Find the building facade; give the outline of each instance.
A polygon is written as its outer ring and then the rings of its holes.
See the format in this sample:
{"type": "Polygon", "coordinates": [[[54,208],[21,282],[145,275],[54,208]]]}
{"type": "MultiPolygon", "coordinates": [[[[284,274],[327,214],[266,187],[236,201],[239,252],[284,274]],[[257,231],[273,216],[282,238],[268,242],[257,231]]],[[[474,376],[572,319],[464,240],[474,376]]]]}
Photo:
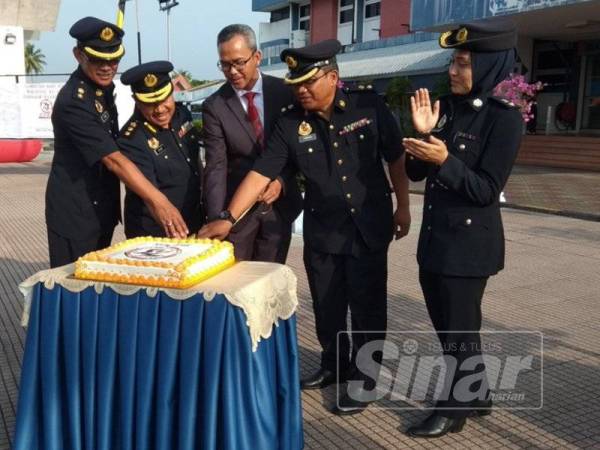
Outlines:
{"type": "Polygon", "coordinates": [[[341,76],[344,81],[356,81],[371,84],[380,92],[384,92],[391,79],[400,76],[408,76],[415,85],[431,87],[435,85],[441,73],[445,72],[450,52],[440,49],[437,43],[437,35],[428,32],[410,33],[411,0],[303,0],[299,1],[267,0],[253,0],[252,7],[254,11],[270,13],[270,22],[260,24],[259,33],[260,48],[263,55],[263,72],[282,77],[288,70],[279,57],[280,52],[287,47],[299,47],[327,39],[336,38],[343,44],[343,51],[338,57],[341,76]]]}
{"type": "Polygon", "coordinates": [[[521,61],[518,69],[532,82],[541,81],[547,84],[537,98],[537,118],[531,130],[537,134],[526,136],[519,157],[521,163],[550,166],[600,170],[600,0],[419,0],[412,3],[411,20],[412,29],[418,31],[438,31],[461,23],[473,21],[493,21],[506,16],[516,23],[519,34],[518,49],[521,61]]]}

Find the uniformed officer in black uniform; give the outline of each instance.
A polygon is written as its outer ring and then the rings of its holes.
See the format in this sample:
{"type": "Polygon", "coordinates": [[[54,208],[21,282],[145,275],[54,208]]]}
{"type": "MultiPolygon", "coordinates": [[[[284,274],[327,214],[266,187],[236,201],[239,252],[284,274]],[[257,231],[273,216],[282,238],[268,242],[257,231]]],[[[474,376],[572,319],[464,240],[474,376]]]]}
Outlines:
{"type": "Polygon", "coordinates": [[[417,256],[420,269],[420,281],[429,314],[447,356],[456,359],[457,367],[470,358],[477,363],[474,370],[458,370],[446,380],[446,389],[450,388],[450,397],[438,401],[435,412],[421,424],[407,430],[410,435],[418,437],[436,437],[461,430],[468,416],[490,414],[491,401],[480,349],[481,301],[488,278],[504,267],[504,236],[499,204],[499,196],[511,172],[520,144],[523,122],[518,109],[507,100],[493,96],[492,89],[510,74],[515,64],[516,33],[513,24],[505,21],[479,24],[468,24],[440,35],[441,47],[455,49],[449,72],[452,94],[431,105],[427,90],[419,90],[411,100],[414,128],[423,135],[421,139],[403,139],[407,153],[407,174],[414,181],[427,178],[424,202],[424,209],[417,256]],[[456,383],[466,375],[481,381],[469,387],[473,394],[456,383]]]}
{"type": "Polygon", "coordinates": [[[400,131],[394,118],[379,96],[366,86],[355,90],[337,88],[339,77],[335,56],[342,46],[337,40],[329,40],[302,48],[285,49],[280,56],[290,69],[285,81],[292,85],[298,102],[290,106],[276,124],[265,150],[239,188],[229,206],[229,219],[212,222],[201,231],[201,236],[224,237],[241,214],[255,202],[262,189],[281,172],[286,163],[291,162],[306,179],[304,219],[304,261],[313,300],[317,335],[322,348],[321,369],[302,382],[302,389],[318,389],[350,377],[360,382],[339,399],[333,413],[350,414],[361,411],[372,398],[373,379],[356,370],[356,354],[363,344],[385,338],[387,289],[387,251],[395,232],[397,239],[407,234],[410,226],[407,179],[404,170],[404,158],[400,131]],[[352,330],[372,332],[367,334],[353,334],[351,343],[346,333],[339,336],[339,353],[336,345],[337,333],[345,331],[348,307],[351,313],[352,330]],[[384,171],[382,158],[388,162],[393,191],[384,171]],[[394,215],[391,195],[394,190],[399,207],[394,215]]]}
{"type": "MultiPolygon", "coordinates": [[[[197,131],[193,126],[190,112],[184,106],[175,104],[170,73],[174,67],[169,61],[155,61],[136,66],[124,72],[121,78],[122,83],[131,87],[136,105],[134,113],[122,130],[117,143],[122,152],[135,163],[148,180],[162,192],[180,211],[191,233],[196,233],[203,222],[201,207],[201,171],[199,165],[199,139],[197,131]]],[[[161,225],[155,221],[143,200],[131,190],[127,189],[124,212],[125,226],[125,233],[128,238],[140,236],[165,236],[165,232],[161,225]]]]}
{"type": "Polygon", "coordinates": [[[109,246],[114,228],[120,218],[119,179],[141,194],[163,226],[167,228],[172,236],[186,236],[187,229],[177,209],[168,202],[167,198],[152,186],[132,163],[119,152],[115,140],[118,134],[117,110],[115,105],[113,79],[124,50],[122,43],[123,31],[115,25],[93,17],[86,17],[76,22],[70,30],[70,35],[77,40],[77,46],[72,50],[79,66],[58,94],[52,113],[55,151],[46,192],[46,218],[48,234],[50,265],[54,267],[72,262],[85,253],[109,246]]]}

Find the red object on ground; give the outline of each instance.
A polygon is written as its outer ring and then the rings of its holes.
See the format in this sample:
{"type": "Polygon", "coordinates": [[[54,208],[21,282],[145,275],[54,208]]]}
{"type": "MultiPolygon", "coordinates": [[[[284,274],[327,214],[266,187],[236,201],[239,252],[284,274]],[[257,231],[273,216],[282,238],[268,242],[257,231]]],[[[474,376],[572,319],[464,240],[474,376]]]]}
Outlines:
{"type": "Polygon", "coordinates": [[[0,140],[0,163],[11,162],[29,162],[36,158],[40,153],[43,145],[41,140],[33,139],[14,139],[10,140],[0,140]]]}

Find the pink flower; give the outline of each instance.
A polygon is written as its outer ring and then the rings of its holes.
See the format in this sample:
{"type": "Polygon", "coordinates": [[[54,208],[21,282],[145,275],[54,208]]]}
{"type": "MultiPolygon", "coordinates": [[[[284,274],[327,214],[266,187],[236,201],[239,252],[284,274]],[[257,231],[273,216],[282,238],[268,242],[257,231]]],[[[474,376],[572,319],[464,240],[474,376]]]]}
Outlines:
{"type": "Polygon", "coordinates": [[[497,85],[494,91],[494,95],[504,98],[518,106],[525,122],[531,120],[534,116],[531,111],[534,100],[538,92],[543,89],[545,85],[541,82],[531,83],[527,83],[524,76],[512,73],[509,77],[497,85]]]}

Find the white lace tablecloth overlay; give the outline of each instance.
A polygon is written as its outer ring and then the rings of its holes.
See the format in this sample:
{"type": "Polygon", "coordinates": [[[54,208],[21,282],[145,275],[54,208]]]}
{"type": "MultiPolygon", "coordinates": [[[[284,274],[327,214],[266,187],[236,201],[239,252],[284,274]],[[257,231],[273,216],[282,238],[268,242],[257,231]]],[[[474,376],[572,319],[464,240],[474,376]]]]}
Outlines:
{"type": "Polygon", "coordinates": [[[296,286],[297,280],[292,270],[284,265],[273,263],[244,261],[211,278],[188,289],[159,288],[117,283],[97,282],[86,280],[78,280],[73,277],[74,268],[73,264],[39,272],[21,283],[19,287],[25,298],[21,324],[26,327],[28,323],[34,285],[42,282],[47,289],[51,289],[57,284],[72,292],[80,292],[92,285],[99,295],[107,285],[120,295],[131,295],[142,289],[146,289],[148,297],[155,297],[159,290],[167,294],[171,299],[184,300],[200,292],[206,301],[211,301],[218,294],[223,294],[231,304],[241,308],[245,313],[252,343],[252,350],[256,351],[259,340],[270,338],[273,325],[278,325],[278,321],[290,318],[294,313],[298,304],[296,286]]]}

